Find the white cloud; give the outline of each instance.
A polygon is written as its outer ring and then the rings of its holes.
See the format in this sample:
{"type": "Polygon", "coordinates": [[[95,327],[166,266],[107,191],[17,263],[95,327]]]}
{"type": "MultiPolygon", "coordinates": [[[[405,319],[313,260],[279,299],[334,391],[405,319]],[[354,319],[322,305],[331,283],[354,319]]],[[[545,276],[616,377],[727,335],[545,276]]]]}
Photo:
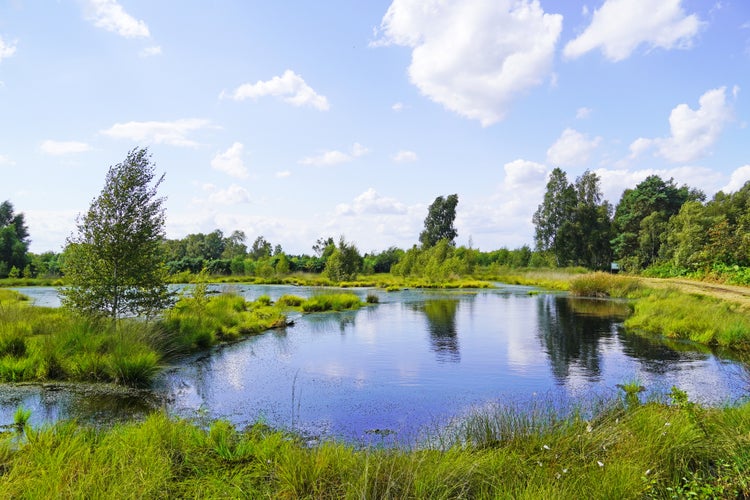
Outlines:
{"type": "Polygon", "coordinates": [[[15,165],[15,162],[7,156],[5,155],[0,154],[0,165],[7,165],[11,166],[15,165]]]}
{"type": "Polygon", "coordinates": [[[730,121],[733,115],[731,106],[726,103],[725,86],[707,91],[699,98],[699,108],[695,111],[686,104],[680,104],[673,109],[669,118],[671,136],[664,138],[649,139],[645,138],[638,138],[630,145],[631,159],[653,147],[656,147],[656,154],[672,162],[679,163],[689,162],[706,155],[718,139],[726,123],[730,121]]]}
{"type": "Polygon", "coordinates": [[[9,43],[4,41],[2,37],[0,37],[0,62],[4,59],[10,57],[14,55],[16,51],[16,42],[9,43]]]}
{"type": "Polygon", "coordinates": [[[400,102],[395,102],[391,107],[392,110],[398,112],[402,111],[405,107],[404,104],[400,102]]]}
{"type": "Polygon", "coordinates": [[[206,202],[211,205],[221,205],[225,206],[230,205],[235,205],[250,202],[250,196],[247,190],[239,185],[233,184],[225,189],[220,189],[212,184],[206,184],[201,188],[209,194],[206,200],[193,200],[199,204],[203,204],[206,202]]]}
{"type": "Polygon", "coordinates": [[[709,196],[719,190],[724,177],[719,173],[709,168],[688,166],[668,169],[641,169],[637,170],[617,169],[612,170],[603,168],[593,171],[600,177],[603,197],[613,204],[617,204],[624,190],[633,188],[647,177],[651,175],[657,175],[666,181],[672,178],[678,186],[683,184],[703,190],[709,196]]]}
{"type": "Polygon", "coordinates": [[[589,140],[588,136],[570,128],[566,128],[556,142],[547,151],[547,162],[556,166],[578,166],[583,165],[588,162],[591,154],[601,142],[600,136],[589,140]]]}
{"type": "Polygon", "coordinates": [[[681,0],[661,0],[657,2],[650,0],[606,0],[600,8],[594,11],[592,22],[578,37],[566,44],[563,53],[568,58],[576,58],[596,49],[600,49],[606,58],[614,62],[626,59],[639,45],[644,44],[652,48],[672,49],[677,48],[688,48],[704,23],[694,14],[687,16],[681,6],[681,0]]]}
{"type": "Polygon", "coordinates": [[[591,114],[593,110],[591,108],[585,107],[581,107],[577,109],[576,114],[576,119],[584,119],[588,118],[591,114]]]}
{"type": "Polygon", "coordinates": [[[153,56],[160,55],[162,54],[162,50],[161,46],[152,46],[150,47],[144,48],[140,53],[141,58],[142,57],[149,57],[153,56]]]}
{"type": "Polygon", "coordinates": [[[541,183],[546,185],[547,168],[545,165],[530,161],[521,159],[517,159],[504,165],[505,177],[505,184],[508,188],[515,189],[533,186],[537,186],[541,183]]]}
{"type": "Polygon", "coordinates": [[[279,171],[275,174],[277,178],[287,178],[291,176],[291,172],[287,170],[288,171],[279,171]]]}
{"type": "Polygon", "coordinates": [[[488,126],[502,119],[513,98],[532,87],[540,84],[550,75],[555,47],[562,28],[562,15],[544,13],[538,0],[456,0],[448,2],[436,0],[394,0],[382,19],[380,30],[382,38],[370,44],[374,46],[399,45],[412,48],[412,60],[408,71],[411,82],[427,97],[462,116],[481,121],[482,126],[488,126]]]}
{"type": "Polygon", "coordinates": [[[369,189],[354,199],[354,202],[350,204],[339,204],[336,209],[337,215],[351,215],[374,214],[380,215],[385,214],[401,214],[406,213],[407,207],[402,203],[394,199],[380,196],[373,188],[369,189]]]}
{"type": "Polygon", "coordinates": [[[487,250],[496,249],[501,247],[516,248],[526,244],[533,246],[533,231],[532,216],[538,205],[542,200],[549,170],[545,165],[522,159],[517,159],[503,165],[504,177],[494,194],[485,199],[477,198],[463,201],[458,205],[463,208],[457,214],[456,226],[459,232],[459,239],[465,243],[471,235],[475,247],[487,250]]]}
{"type": "Polygon", "coordinates": [[[298,75],[287,69],[281,77],[275,76],[270,80],[257,82],[253,84],[247,83],[241,85],[230,93],[221,92],[220,98],[229,98],[234,100],[241,101],[249,98],[256,99],[260,97],[270,96],[279,97],[284,101],[295,106],[311,106],[324,112],[330,108],[326,97],[318,94],[298,75]]]}
{"type": "Polygon", "coordinates": [[[247,178],[248,174],[247,169],[242,160],[244,145],[236,141],[228,150],[222,153],[218,153],[211,162],[212,168],[223,172],[231,176],[239,178],[247,178]]]}
{"type": "Polygon", "coordinates": [[[737,191],[744,186],[744,184],[750,181],[750,164],[738,168],[732,172],[729,183],[720,189],[725,193],[729,193],[737,191]]]}
{"type": "Polygon", "coordinates": [[[400,150],[392,157],[393,161],[398,162],[412,162],[417,161],[418,158],[416,153],[412,151],[406,150],[400,150]]]}
{"type": "Polygon", "coordinates": [[[350,153],[346,153],[336,150],[326,151],[318,155],[304,158],[297,163],[306,165],[327,166],[350,162],[355,158],[365,155],[370,151],[367,148],[358,143],[354,143],[350,153]]]}
{"type": "Polygon", "coordinates": [[[39,148],[45,153],[51,155],[62,155],[85,152],[92,149],[89,144],[83,142],[71,141],[64,141],[44,140],[39,148]]]}
{"type": "Polygon", "coordinates": [[[110,128],[101,131],[102,134],[118,139],[125,139],[140,143],[166,144],[183,147],[196,147],[198,143],[187,138],[188,133],[211,127],[209,120],[191,118],[164,122],[157,121],[117,123],[110,128]]]}
{"type": "Polygon", "coordinates": [[[149,29],[144,21],[138,20],[126,12],[120,4],[115,0],[86,0],[86,17],[90,21],[97,27],[101,28],[127,38],[146,38],[150,37],[149,29]]]}

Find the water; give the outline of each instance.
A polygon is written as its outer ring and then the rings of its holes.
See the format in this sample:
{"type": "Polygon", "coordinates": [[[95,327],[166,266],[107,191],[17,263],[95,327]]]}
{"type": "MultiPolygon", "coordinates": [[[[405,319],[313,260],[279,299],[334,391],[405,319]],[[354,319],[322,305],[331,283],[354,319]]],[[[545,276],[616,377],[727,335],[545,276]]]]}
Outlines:
{"type": "MultiPolygon", "coordinates": [[[[388,293],[377,290],[350,290],[364,298],[368,292],[378,294],[381,304],[351,312],[298,316],[293,327],[270,332],[196,356],[162,372],[149,394],[124,394],[108,397],[106,408],[96,402],[103,397],[95,388],[25,386],[22,391],[0,386],[0,424],[11,423],[13,410],[20,404],[33,409],[32,424],[72,415],[80,420],[100,422],[137,417],[160,405],[180,417],[225,418],[241,427],[261,419],[274,426],[292,428],[313,436],[333,436],[355,441],[369,441],[383,437],[409,443],[427,429],[433,429],[472,408],[498,402],[522,405],[535,401],[584,403],[594,397],[615,397],[618,384],[637,380],[653,394],[666,394],[673,385],[687,391],[691,399],[712,405],[734,401],[745,395],[748,378],[743,365],[692,344],[657,342],[626,333],[621,325],[628,306],[615,301],[573,299],[559,294],[530,294],[527,287],[504,286],[495,290],[434,292],[409,290],[388,293]]],[[[308,296],[319,291],[314,288],[279,286],[237,286],[231,287],[251,300],[265,294],[275,299],[286,293],[308,296]]],[[[27,294],[39,293],[37,300],[50,299],[49,289],[26,289],[27,294]]]]}

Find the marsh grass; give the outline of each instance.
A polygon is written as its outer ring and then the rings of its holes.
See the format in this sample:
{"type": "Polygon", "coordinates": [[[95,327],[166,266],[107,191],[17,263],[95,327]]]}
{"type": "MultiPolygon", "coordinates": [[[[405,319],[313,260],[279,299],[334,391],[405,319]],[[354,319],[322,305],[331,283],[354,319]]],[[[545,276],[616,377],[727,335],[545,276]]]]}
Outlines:
{"type": "Polygon", "coordinates": [[[157,413],[141,422],[119,424],[109,429],[92,429],[68,421],[34,430],[27,425],[21,441],[11,432],[0,438],[0,489],[6,497],[49,498],[400,498],[668,498],[672,497],[743,498],[750,494],[750,404],[724,408],[700,408],[683,401],[679,404],[649,402],[633,407],[616,400],[590,414],[575,411],[562,415],[543,410],[524,418],[508,408],[470,417],[473,421],[452,439],[442,436],[439,447],[403,448],[362,447],[329,440],[312,447],[288,432],[275,431],[260,423],[241,431],[223,420],[204,426],[157,413]],[[699,426],[695,417],[696,407],[701,411],[699,426]]]}
{"type": "Polygon", "coordinates": [[[337,311],[356,309],[362,306],[362,302],[357,295],[350,293],[321,293],[312,296],[303,302],[300,306],[303,312],[314,312],[337,311]]]}
{"type": "Polygon", "coordinates": [[[642,288],[638,279],[632,277],[601,272],[596,272],[577,276],[570,281],[570,291],[572,295],[583,297],[602,297],[625,298],[632,297],[638,293],[642,288]]]}
{"type": "Polygon", "coordinates": [[[687,294],[674,289],[649,289],[637,300],[633,303],[633,313],[625,322],[625,326],[631,329],[665,336],[669,338],[689,340],[707,345],[726,347],[745,351],[750,350],[750,318],[740,305],[702,295],[687,294]]]}

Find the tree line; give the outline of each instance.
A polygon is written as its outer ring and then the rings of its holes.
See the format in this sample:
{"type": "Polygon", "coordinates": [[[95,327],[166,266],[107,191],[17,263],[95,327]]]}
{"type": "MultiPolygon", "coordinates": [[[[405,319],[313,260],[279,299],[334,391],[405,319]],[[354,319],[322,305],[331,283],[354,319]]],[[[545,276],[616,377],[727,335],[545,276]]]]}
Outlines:
{"type": "Polygon", "coordinates": [[[733,271],[750,275],[744,268],[750,266],[750,181],[736,192],[727,194],[719,190],[708,203],[704,192],[684,185],[678,187],[672,178],[666,181],[656,175],[651,175],[631,189],[626,189],[615,207],[601,197],[600,178],[589,170],[570,183],[565,172],[556,167],[550,175],[543,200],[533,216],[536,250],[545,254],[549,263],[558,266],[582,266],[592,269],[608,269],[613,262],[626,271],[666,275],[706,274],[733,271]]]}
{"type": "MultiPolygon", "coordinates": [[[[718,192],[709,202],[700,190],[652,175],[632,188],[625,190],[616,206],[603,199],[599,177],[588,170],[571,182],[563,170],[555,168],[550,175],[543,198],[533,216],[535,246],[484,251],[454,244],[458,234],[454,224],[459,195],[438,196],[430,206],[416,245],[406,250],[394,247],[378,252],[361,253],[355,243],[331,236],[319,238],[311,247],[313,253],[292,255],[260,234],[250,243],[245,233],[237,229],[228,235],[217,229],[209,233],[190,234],[180,239],[166,239],[162,231],[155,235],[153,251],[166,275],[177,276],[206,272],[213,275],[257,276],[267,278],[296,272],[323,273],[333,281],[353,280],[359,274],[387,273],[441,280],[504,267],[559,267],[578,266],[607,271],[616,262],[625,271],[677,275],[701,272],[741,270],[750,266],[750,182],[734,193],[718,192]]],[[[7,201],[0,205],[0,277],[41,277],[60,276],[73,267],[77,241],[71,239],[62,253],[28,253],[29,235],[23,214],[16,214],[11,203],[7,201]]],[[[153,180],[154,173],[139,179],[136,174],[153,168],[146,150],[134,150],[111,176],[96,203],[114,202],[117,195],[116,179],[130,175],[131,185],[153,180]],[[129,164],[133,171],[126,175],[125,168],[129,164]]],[[[151,190],[140,193],[141,201],[155,199],[158,182],[151,190]]],[[[79,218],[79,232],[96,224],[79,218]]],[[[118,228],[130,227],[120,221],[118,228]]]]}

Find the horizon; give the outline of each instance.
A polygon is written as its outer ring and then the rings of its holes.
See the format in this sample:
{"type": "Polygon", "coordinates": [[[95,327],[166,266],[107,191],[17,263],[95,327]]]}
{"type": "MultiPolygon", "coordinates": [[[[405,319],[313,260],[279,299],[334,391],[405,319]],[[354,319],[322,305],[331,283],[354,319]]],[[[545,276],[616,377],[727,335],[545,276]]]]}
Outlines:
{"type": "Polygon", "coordinates": [[[549,172],[560,166],[572,182],[587,169],[599,175],[604,198],[616,206],[622,192],[653,174],[704,191],[709,199],[718,191],[733,192],[750,179],[747,122],[750,106],[744,96],[750,75],[750,4],[739,0],[708,3],[690,0],[614,0],[560,3],[549,0],[469,0],[427,5],[417,0],[270,4],[227,0],[220,9],[168,0],[73,0],[47,4],[10,1],[0,7],[0,109],[5,123],[0,159],[4,187],[0,196],[26,217],[33,253],[60,252],[79,215],[101,191],[108,167],[121,162],[133,147],[148,147],[158,174],[166,174],[158,195],[165,197],[167,239],[181,239],[192,233],[245,231],[248,247],[260,235],[289,254],[308,254],[318,238],[343,236],[363,253],[416,245],[430,204],[438,197],[458,193],[456,244],[487,251],[533,245],[532,215],[542,200],[549,172]]]}

